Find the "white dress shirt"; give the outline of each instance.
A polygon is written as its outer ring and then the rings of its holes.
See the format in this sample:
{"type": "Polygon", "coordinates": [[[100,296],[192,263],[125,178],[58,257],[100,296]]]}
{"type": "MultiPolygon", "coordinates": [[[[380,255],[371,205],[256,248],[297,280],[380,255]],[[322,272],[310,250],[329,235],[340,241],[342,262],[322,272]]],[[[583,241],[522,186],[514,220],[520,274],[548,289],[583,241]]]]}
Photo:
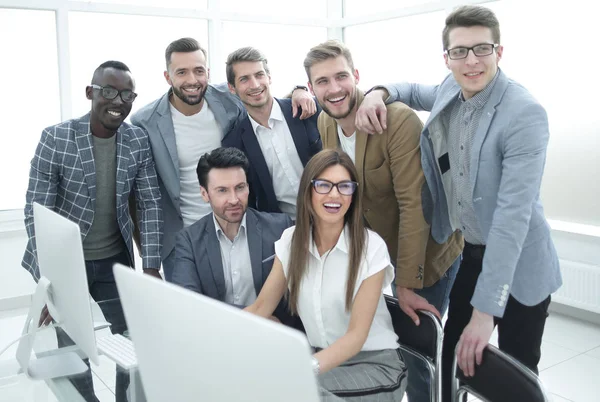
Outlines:
{"type": "Polygon", "coordinates": [[[198,162],[201,156],[221,146],[222,131],[206,101],[200,112],[190,116],[186,116],[180,113],[171,103],[170,107],[176,140],[177,152],[179,162],[180,184],[180,207],[185,228],[212,212],[210,205],[202,199],[196,170],[198,162]]]}
{"type": "Polygon", "coordinates": [[[246,216],[245,213],[237,234],[233,241],[228,238],[221,228],[213,212],[213,218],[217,237],[219,241],[226,289],[224,302],[242,306],[247,306],[253,303],[257,297],[254,285],[250,256],[247,238],[246,223],[246,216]]]}
{"type": "Polygon", "coordinates": [[[342,150],[350,156],[351,160],[355,163],[355,159],[356,137],[356,131],[349,137],[344,134],[342,128],[338,123],[337,127],[337,131],[340,144],[342,150]]]}
{"type": "Polygon", "coordinates": [[[296,202],[300,180],[303,170],[303,165],[298,154],[294,141],[280,106],[274,99],[267,127],[262,126],[249,115],[250,121],[265,159],[273,184],[275,194],[280,210],[295,219],[296,211],[296,202]]]}
{"type": "MultiPolygon", "coordinates": [[[[349,253],[348,247],[349,235],[348,227],[346,226],[335,247],[321,257],[311,236],[309,243],[308,269],[299,288],[298,303],[298,313],[303,323],[309,342],[314,347],[327,348],[346,333],[350,322],[351,312],[346,311],[345,300],[348,275],[349,253]]],[[[374,318],[366,341],[361,350],[370,351],[397,348],[397,336],[393,329],[391,318],[387,308],[383,294],[383,289],[388,288],[394,277],[394,271],[385,242],[375,232],[368,230],[367,246],[364,251],[364,258],[360,265],[353,298],[355,296],[363,281],[382,270],[385,270],[385,278],[382,285],[382,291],[374,318]]],[[[295,227],[290,227],[283,232],[281,239],[275,243],[275,251],[282,264],[286,278],[288,274],[291,241],[295,227]]]]}

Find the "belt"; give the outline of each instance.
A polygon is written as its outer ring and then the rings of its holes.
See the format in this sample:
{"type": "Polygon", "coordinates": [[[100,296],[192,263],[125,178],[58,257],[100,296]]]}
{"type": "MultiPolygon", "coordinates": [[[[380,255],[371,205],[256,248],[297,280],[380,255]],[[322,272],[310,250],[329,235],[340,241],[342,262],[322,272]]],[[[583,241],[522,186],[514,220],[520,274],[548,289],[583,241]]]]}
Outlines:
{"type": "Polygon", "coordinates": [[[473,257],[475,258],[482,259],[485,252],[486,247],[487,246],[483,245],[472,244],[465,241],[464,243],[464,247],[463,254],[468,254],[473,257]]]}

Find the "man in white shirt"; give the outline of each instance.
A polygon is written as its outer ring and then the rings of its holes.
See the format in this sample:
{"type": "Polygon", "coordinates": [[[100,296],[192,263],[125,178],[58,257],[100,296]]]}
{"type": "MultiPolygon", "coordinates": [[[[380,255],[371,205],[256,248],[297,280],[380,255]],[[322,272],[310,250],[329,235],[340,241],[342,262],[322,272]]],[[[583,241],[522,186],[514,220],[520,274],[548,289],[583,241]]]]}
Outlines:
{"type": "Polygon", "coordinates": [[[223,140],[223,146],[232,146],[240,149],[247,155],[251,166],[249,178],[250,188],[250,205],[262,211],[286,213],[294,219],[296,212],[296,200],[300,178],[305,165],[311,157],[323,148],[316,123],[317,114],[305,120],[294,117],[291,99],[278,99],[273,97],[270,92],[271,77],[266,58],[259,50],[246,46],[235,51],[228,56],[226,65],[227,79],[230,92],[237,95],[244,105],[247,112],[223,140]]]}
{"type": "MultiPolygon", "coordinates": [[[[176,238],[175,254],[176,258],[172,281],[186,288],[215,299],[238,306],[246,306],[254,302],[270,272],[273,263],[274,245],[286,228],[292,225],[292,221],[287,215],[261,212],[248,208],[249,187],[246,179],[249,163],[243,152],[235,148],[218,148],[201,157],[197,167],[197,179],[200,184],[200,194],[204,201],[211,207],[213,212],[179,232],[176,238]]],[[[275,315],[283,322],[289,324],[291,318],[282,305],[275,315]]]]}
{"type": "MultiPolygon", "coordinates": [[[[209,84],[209,70],[207,66],[207,53],[194,38],[181,38],[171,43],[165,51],[166,69],[164,76],[171,89],[160,98],[145,106],[131,117],[132,123],[145,129],[148,133],[162,197],[161,202],[164,220],[164,232],[161,258],[166,281],[171,281],[175,257],[174,252],[175,236],[178,231],[210,213],[210,206],[202,199],[194,172],[200,156],[220,146],[225,133],[229,131],[244,109],[240,100],[229,92],[224,84],[214,86],[209,84]]],[[[294,95],[302,105],[304,118],[310,115],[312,99],[306,91],[295,91],[294,95]]]]}

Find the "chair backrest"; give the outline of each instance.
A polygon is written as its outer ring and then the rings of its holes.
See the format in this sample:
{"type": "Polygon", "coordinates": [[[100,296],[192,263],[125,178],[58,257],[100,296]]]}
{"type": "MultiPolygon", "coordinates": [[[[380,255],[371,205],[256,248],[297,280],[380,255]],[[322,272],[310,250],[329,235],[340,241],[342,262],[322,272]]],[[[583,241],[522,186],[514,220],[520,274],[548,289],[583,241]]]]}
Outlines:
{"type": "Polygon", "coordinates": [[[546,391],[538,376],[521,363],[492,345],[488,345],[483,353],[482,365],[475,367],[475,375],[471,377],[465,377],[461,369],[457,366],[456,357],[454,362],[455,378],[459,381],[456,385],[456,391],[464,390],[485,401],[492,402],[545,402],[549,401],[546,391]]]}
{"type": "Polygon", "coordinates": [[[385,295],[386,304],[391,316],[394,329],[399,338],[399,343],[413,349],[434,361],[438,352],[439,340],[441,329],[441,324],[438,318],[434,315],[425,311],[418,311],[420,322],[418,327],[409,316],[402,311],[396,298],[385,295]]]}

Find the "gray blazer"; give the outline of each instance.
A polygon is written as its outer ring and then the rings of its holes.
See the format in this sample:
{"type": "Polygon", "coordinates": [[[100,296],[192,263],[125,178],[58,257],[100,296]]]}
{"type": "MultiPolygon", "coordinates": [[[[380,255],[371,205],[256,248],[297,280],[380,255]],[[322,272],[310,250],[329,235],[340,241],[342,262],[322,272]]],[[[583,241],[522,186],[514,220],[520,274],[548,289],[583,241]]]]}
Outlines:
{"type": "MultiPolygon", "coordinates": [[[[164,220],[164,230],[162,250],[162,256],[163,260],[170,254],[175,245],[175,237],[178,231],[183,228],[183,220],[180,208],[180,182],[179,165],[174,128],[170,108],[169,98],[171,89],[165,95],[137,111],[131,118],[132,125],[144,128],[148,133],[162,197],[161,203],[164,220]]],[[[214,115],[222,131],[221,139],[230,130],[240,114],[245,111],[243,105],[240,100],[229,92],[225,83],[217,86],[209,85],[205,95],[205,99],[214,115]]]]}
{"type": "MultiPolygon", "coordinates": [[[[562,282],[557,255],[539,196],[549,136],[548,120],[544,109],[527,90],[500,71],[493,92],[485,106],[474,140],[471,157],[471,190],[476,215],[486,243],[483,265],[471,303],[476,309],[502,318],[506,305],[504,297],[508,292],[522,304],[530,306],[540,303],[561,286],[562,282]]],[[[458,97],[460,87],[450,74],[439,86],[429,86],[404,83],[386,87],[391,95],[389,101],[401,101],[418,110],[432,111],[421,136],[422,165],[434,204],[431,226],[432,235],[439,242],[445,241],[452,233],[443,181],[450,180],[450,169],[443,173],[438,160],[448,152],[447,131],[442,116],[447,106],[458,97]]]]}
{"type": "MultiPolygon", "coordinates": [[[[44,129],[31,164],[25,210],[25,225],[29,239],[23,259],[22,264],[37,280],[40,274],[37,260],[32,202],[37,202],[70,219],[79,225],[83,240],[89,231],[95,217],[96,189],[96,176],[90,127],[90,113],[82,117],[70,120],[44,129]]],[[[117,221],[128,250],[132,267],[134,260],[132,236],[133,225],[128,206],[128,197],[133,190],[138,200],[138,217],[140,221],[143,268],[159,268],[163,220],[160,205],[160,193],[147,135],[141,128],[122,123],[116,135],[117,150],[116,197],[117,221]]]]}
{"type": "MultiPolygon", "coordinates": [[[[225,300],[225,280],[220,245],[216,232],[212,213],[177,233],[175,250],[176,254],[175,266],[172,278],[172,282],[196,292],[221,301],[225,300]]],[[[274,247],[274,242],[280,239],[281,235],[285,229],[294,224],[287,214],[260,212],[248,207],[246,214],[247,236],[255,291],[258,295],[271,270],[274,260],[270,258],[275,254],[274,247]]]]}

